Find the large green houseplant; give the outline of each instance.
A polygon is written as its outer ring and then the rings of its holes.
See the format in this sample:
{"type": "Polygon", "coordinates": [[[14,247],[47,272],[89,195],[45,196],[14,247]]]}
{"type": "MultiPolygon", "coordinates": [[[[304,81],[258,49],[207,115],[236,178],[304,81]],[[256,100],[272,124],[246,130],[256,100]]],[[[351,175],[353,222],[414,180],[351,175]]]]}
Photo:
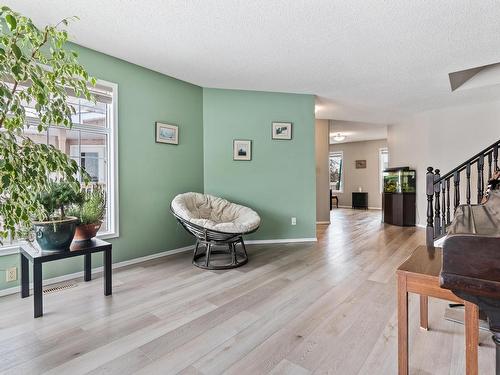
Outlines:
{"type": "Polygon", "coordinates": [[[67,101],[68,95],[94,100],[88,88],[89,84],[95,84],[95,79],[89,76],[86,70],[77,62],[77,54],[64,46],[68,39],[68,34],[64,27],[68,25],[68,19],[62,20],[58,25],[39,28],[28,18],[17,13],[6,7],[0,7],[0,220],[0,242],[9,236],[13,238],[19,237],[31,227],[34,220],[42,221],[47,218],[45,206],[37,198],[41,193],[50,191],[52,180],[64,181],[76,191],[79,189],[78,173],[85,176],[84,172],[79,170],[77,163],[51,145],[37,144],[25,135],[27,110],[35,112],[37,132],[44,132],[51,125],[72,127],[71,117],[76,111],[67,101]]]}

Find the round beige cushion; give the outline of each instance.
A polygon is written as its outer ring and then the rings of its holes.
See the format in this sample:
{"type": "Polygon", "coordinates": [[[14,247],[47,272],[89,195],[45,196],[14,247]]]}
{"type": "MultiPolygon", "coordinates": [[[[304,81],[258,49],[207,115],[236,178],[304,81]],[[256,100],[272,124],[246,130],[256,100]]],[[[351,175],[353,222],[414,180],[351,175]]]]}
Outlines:
{"type": "Polygon", "coordinates": [[[260,223],[260,218],[258,214],[250,208],[230,202],[222,198],[200,193],[189,192],[177,195],[173,200],[171,204],[173,212],[183,219],[192,223],[208,229],[229,233],[244,233],[249,232],[259,227],[260,223]]]}

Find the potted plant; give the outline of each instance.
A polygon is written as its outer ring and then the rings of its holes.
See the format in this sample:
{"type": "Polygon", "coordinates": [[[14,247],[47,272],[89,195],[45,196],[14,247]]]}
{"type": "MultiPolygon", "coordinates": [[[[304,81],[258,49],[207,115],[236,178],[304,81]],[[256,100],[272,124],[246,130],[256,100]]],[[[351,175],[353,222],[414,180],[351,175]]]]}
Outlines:
{"type": "Polygon", "coordinates": [[[0,245],[7,236],[14,239],[23,237],[32,226],[33,220],[44,221],[47,217],[47,209],[39,198],[40,194],[51,194],[51,181],[54,177],[67,182],[73,186],[79,185],[79,174],[85,180],[87,175],[77,164],[61,151],[50,145],[34,143],[25,131],[28,125],[40,132],[45,132],[51,124],[70,128],[75,110],[67,100],[68,95],[94,100],[88,87],[96,82],[77,61],[77,54],[66,47],[68,34],[64,27],[68,25],[68,19],[63,20],[55,26],[48,25],[40,29],[29,19],[3,5],[0,9],[0,203],[0,245]],[[26,122],[27,114],[31,115],[31,120],[26,122]]]}
{"type": "Polygon", "coordinates": [[[38,194],[37,200],[44,210],[43,220],[39,221],[33,221],[36,241],[43,250],[59,251],[68,249],[74,237],[78,218],[66,215],[66,208],[73,204],[79,204],[82,199],[78,186],[65,181],[56,182],[56,181],[50,182],[47,190],[38,194]]]}
{"type": "Polygon", "coordinates": [[[76,241],[85,241],[94,238],[99,230],[102,224],[106,209],[106,198],[104,190],[98,185],[82,190],[80,201],[69,210],[69,215],[79,218],[74,239],[76,241]]]}

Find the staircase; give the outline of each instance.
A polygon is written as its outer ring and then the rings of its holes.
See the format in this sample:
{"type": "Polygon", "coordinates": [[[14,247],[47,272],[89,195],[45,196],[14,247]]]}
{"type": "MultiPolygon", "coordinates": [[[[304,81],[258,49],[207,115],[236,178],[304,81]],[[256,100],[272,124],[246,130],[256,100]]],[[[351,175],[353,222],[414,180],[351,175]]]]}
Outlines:
{"type": "Polygon", "coordinates": [[[432,167],[427,168],[426,180],[427,212],[426,242],[427,246],[434,246],[434,242],[447,234],[448,228],[452,222],[458,207],[462,202],[468,205],[472,205],[472,195],[475,194],[474,204],[480,204],[485,193],[485,187],[495,171],[499,170],[498,156],[500,144],[500,139],[494,143],[458,166],[449,172],[441,176],[439,170],[432,167]],[[488,175],[485,180],[485,173],[488,175]],[[477,191],[477,194],[471,191],[477,191]]]}

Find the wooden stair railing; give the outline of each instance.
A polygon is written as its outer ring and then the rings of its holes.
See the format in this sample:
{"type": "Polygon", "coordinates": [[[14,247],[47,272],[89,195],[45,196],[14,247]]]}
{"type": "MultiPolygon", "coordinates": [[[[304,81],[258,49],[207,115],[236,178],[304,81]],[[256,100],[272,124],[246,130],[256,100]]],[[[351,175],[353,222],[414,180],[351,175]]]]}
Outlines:
{"type": "Polygon", "coordinates": [[[427,168],[426,180],[427,212],[426,242],[427,246],[434,246],[434,241],[446,235],[447,228],[452,221],[455,210],[461,203],[461,174],[465,171],[465,204],[471,205],[471,175],[473,170],[477,175],[477,204],[480,204],[485,192],[485,182],[491,178],[494,172],[500,170],[498,160],[500,144],[500,139],[494,143],[447,173],[443,175],[440,174],[440,170],[432,167],[427,168]],[[485,161],[488,176],[486,181],[484,177],[485,161]],[[451,206],[451,199],[453,199],[453,206],[451,206]]]}

